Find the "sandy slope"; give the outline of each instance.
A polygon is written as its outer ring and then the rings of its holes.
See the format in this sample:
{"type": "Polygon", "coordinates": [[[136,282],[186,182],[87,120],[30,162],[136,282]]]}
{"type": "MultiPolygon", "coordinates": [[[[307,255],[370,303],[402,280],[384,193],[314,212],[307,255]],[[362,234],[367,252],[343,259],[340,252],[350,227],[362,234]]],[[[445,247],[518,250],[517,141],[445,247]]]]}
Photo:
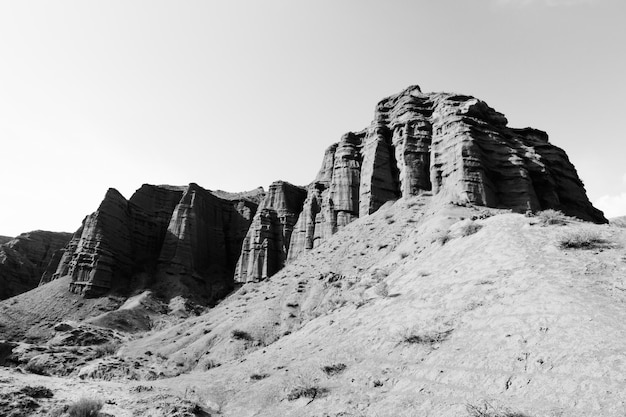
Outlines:
{"type": "MultiPolygon", "coordinates": [[[[188,372],[177,377],[137,382],[154,389],[140,392],[123,389],[114,382],[89,381],[84,383],[118,399],[115,416],[135,409],[138,415],[159,415],[160,409],[147,407],[176,398],[192,400],[214,414],[233,416],[467,416],[466,406],[487,402],[533,416],[623,416],[626,404],[626,337],[624,229],[573,222],[563,226],[540,226],[535,218],[493,210],[441,205],[424,196],[389,204],[374,214],[353,223],[315,250],[297,260],[266,283],[248,284],[206,314],[131,341],[117,354],[125,360],[146,364],[165,373],[188,372]],[[590,250],[558,248],[563,237],[581,230],[594,230],[607,242],[590,250]],[[315,398],[287,399],[297,386],[316,387],[315,398]],[[471,235],[466,230],[472,216],[480,227],[471,235]],[[380,282],[387,283],[387,295],[380,282]],[[328,373],[322,367],[334,365],[328,373]]],[[[49,379],[59,390],[70,392],[74,380],[49,379]]],[[[23,375],[11,374],[21,384],[23,375]]]]}

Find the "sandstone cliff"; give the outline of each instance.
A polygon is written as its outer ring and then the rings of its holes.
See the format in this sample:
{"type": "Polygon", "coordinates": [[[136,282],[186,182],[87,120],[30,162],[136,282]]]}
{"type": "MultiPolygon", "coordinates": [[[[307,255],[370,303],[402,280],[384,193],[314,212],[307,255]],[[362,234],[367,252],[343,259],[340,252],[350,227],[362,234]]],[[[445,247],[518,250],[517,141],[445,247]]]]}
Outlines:
{"type": "Polygon", "coordinates": [[[327,238],[358,217],[372,213],[387,201],[427,193],[438,194],[441,198],[458,203],[510,209],[518,212],[537,211],[552,208],[581,219],[601,223],[607,222],[602,213],[592,206],[574,167],[563,150],[549,143],[545,132],[529,128],[517,129],[508,127],[506,117],[474,97],[445,93],[422,93],[419,87],[413,86],[378,103],[372,125],[361,131],[344,135],[339,142],[326,150],[321,168],[315,180],[308,186],[306,201],[293,232],[289,254],[290,261],[327,238]]]}
{"type": "Polygon", "coordinates": [[[28,233],[24,233],[0,245],[0,299],[5,299],[29,290],[37,286],[42,275],[48,270],[56,268],[64,249],[72,234],[43,231],[33,231],[28,233]]]}
{"type": "Polygon", "coordinates": [[[143,185],[128,201],[115,189],[109,189],[98,210],[85,218],[82,226],[73,236],[53,276],[42,280],[42,283],[67,275],[71,276],[70,291],[88,296],[99,295],[113,289],[117,290],[153,286],[166,295],[187,293],[206,301],[221,295],[232,286],[232,277],[243,239],[258,205],[254,201],[259,191],[248,196],[221,194],[223,199],[193,183],[185,187],[143,185]]]}
{"type": "Polygon", "coordinates": [[[244,283],[250,281],[256,281],[270,277],[277,272],[284,266],[290,245],[291,235],[306,196],[306,190],[283,181],[277,181],[270,185],[268,192],[261,203],[244,240],[242,249],[235,273],[235,281],[244,283]]]}

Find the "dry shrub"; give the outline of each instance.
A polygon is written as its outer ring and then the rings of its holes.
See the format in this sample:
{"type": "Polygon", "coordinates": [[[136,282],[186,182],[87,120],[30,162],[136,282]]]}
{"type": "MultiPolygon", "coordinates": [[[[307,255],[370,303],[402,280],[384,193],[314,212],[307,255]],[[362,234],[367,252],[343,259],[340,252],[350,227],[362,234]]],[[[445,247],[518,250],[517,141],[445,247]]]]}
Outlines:
{"type": "Polygon", "coordinates": [[[328,392],[329,390],[319,385],[319,379],[310,374],[300,373],[291,381],[289,388],[288,386],[287,400],[292,401],[302,397],[309,398],[313,400],[318,397],[320,397],[328,392]]]}
{"type": "Polygon", "coordinates": [[[406,328],[401,331],[399,335],[399,342],[406,344],[412,344],[431,345],[445,341],[449,336],[452,332],[452,329],[443,331],[422,331],[416,328],[406,328]]]}
{"type": "Polygon", "coordinates": [[[466,409],[468,413],[468,417],[529,417],[527,414],[516,412],[506,408],[495,407],[490,403],[486,401],[479,405],[466,404],[466,409]]]}
{"type": "Polygon", "coordinates": [[[343,372],[347,367],[344,363],[332,363],[334,364],[324,366],[321,368],[324,373],[328,376],[334,376],[339,374],[343,372]]]}
{"type": "Polygon", "coordinates": [[[115,355],[115,354],[119,348],[119,343],[115,342],[109,342],[104,344],[96,346],[95,349],[95,353],[97,358],[110,356],[115,355]]]}
{"type": "Polygon", "coordinates": [[[103,401],[87,398],[81,398],[76,402],[68,407],[67,412],[71,417],[95,417],[99,415],[99,413],[103,406],[103,401]]]}
{"type": "Polygon", "coordinates": [[[231,335],[233,339],[238,340],[253,341],[253,337],[247,332],[242,330],[237,329],[233,329],[235,330],[232,330],[231,335]]]}
{"type": "Polygon", "coordinates": [[[560,239],[559,246],[563,249],[593,249],[607,246],[609,242],[601,236],[598,232],[584,229],[575,231],[564,236],[560,239]]]}
{"type": "Polygon", "coordinates": [[[440,245],[442,246],[452,239],[451,235],[449,230],[440,230],[436,232],[434,237],[432,241],[433,243],[436,242],[440,245]]]}
{"type": "Polygon", "coordinates": [[[553,225],[565,225],[569,222],[566,215],[560,211],[551,209],[547,209],[539,212],[536,215],[540,225],[544,226],[553,225]]]}
{"type": "Polygon", "coordinates": [[[479,224],[472,221],[471,221],[466,224],[460,227],[460,233],[462,237],[468,236],[474,234],[479,231],[482,227],[483,226],[479,224]]]}

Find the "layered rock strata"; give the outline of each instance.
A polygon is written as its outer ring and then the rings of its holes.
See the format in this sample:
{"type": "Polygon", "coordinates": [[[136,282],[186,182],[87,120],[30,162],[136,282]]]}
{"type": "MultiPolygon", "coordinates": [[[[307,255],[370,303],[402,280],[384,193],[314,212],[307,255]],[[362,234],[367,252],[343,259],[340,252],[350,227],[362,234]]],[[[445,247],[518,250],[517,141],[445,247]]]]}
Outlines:
{"type": "Polygon", "coordinates": [[[128,201],[115,189],[109,189],[98,210],[85,218],[81,227],[73,236],[55,273],[47,280],[69,275],[72,279],[69,290],[87,296],[96,296],[111,290],[153,287],[158,288],[167,296],[185,294],[207,301],[220,296],[232,286],[232,277],[243,240],[257,208],[255,198],[222,194],[223,199],[193,183],[185,187],[143,185],[128,201]]]}
{"type": "Polygon", "coordinates": [[[519,212],[555,209],[584,220],[600,223],[607,222],[602,212],[592,206],[574,167],[563,150],[549,143],[547,133],[531,128],[517,129],[508,127],[506,117],[475,97],[445,93],[422,93],[418,86],[412,86],[399,93],[383,100],[376,106],[374,119],[369,127],[359,132],[345,134],[339,142],[326,150],[321,168],[315,180],[308,186],[306,199],[292,236],[288,259],[293,259],[357,218],[374,212],[386,201],[425,193],[440,194],[452,202],[510,209],[519,212]]]}
{"type": "Polygon", "coordinates": [[[293,228],[301,211],[307,193],[305,189],[282,181],[277,181],[270,185],[268,192],[261,203],[244,240],[242,249],[235,273],[235,281],[243,283],[251,281],[258,281],[268,278],[281,269],[284,265],[287,258],[293,228]]]}
{"type": "Polygon", "coordinates": [[[62,255],[64,248],[70,239],[72,234],[46,231],[32,231],[18,236],[0,244],[0,299],[5,299],[27,291],[37,286],[42,275],[48,271],[56,268],[62,255]]]}

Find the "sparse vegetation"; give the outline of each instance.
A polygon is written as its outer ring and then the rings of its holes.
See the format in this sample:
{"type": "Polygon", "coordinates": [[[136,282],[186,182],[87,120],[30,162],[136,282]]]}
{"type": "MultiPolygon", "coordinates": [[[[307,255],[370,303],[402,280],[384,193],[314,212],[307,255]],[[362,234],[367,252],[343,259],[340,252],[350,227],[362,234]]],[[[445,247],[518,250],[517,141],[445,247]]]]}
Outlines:
{"type": "Polygon", "coordinates": [[[81,398],[76,402],[68,407],[67,412],[71,417],[96,417],[101,413],[99,413],[103,406],[103,402],[99,400],[87,398],[81,398]]]}
{"type": "Polygon", "coordinates": [[[442,246],[452,239],[451,235],[449,230],[441,230],[436,233],[432,242],[436,242],[442,246]]]}
{"type": "Polygon", "coordinates": [[[560,239],[559,246],[563,249],[592,249],[606,246],[609,242],[601,236],[598,232],[586,229],[575,231],[564,236],[560,239]]]}
{"type": "Polygon", "coordinates": [[[407,328],[400,332],[399,337],[400,343],[409,344],[414,344],[431,345],[442,342],[448,338],[452,331],[453,330],[439,331],[421,331],[415,328],[407,328]]]}
{"type": "Polygon", "coordinates": [[[235,330],[232,330],[231,335],[233,339],[238,340],[252,341],[254,340],[252,336],[247,332],[242,330],[237,329],[233,329],[235,330]]]}
{"type": "Polygon", "coordinates": [[[333,364],[324,366],[321,368],[324,373],[328,376],[334,376],[339,374],[343,372],[347,367],[344,363],[337,363],[333,364]]]}
{"type": "Polygon", "coordinates": [[[292,386],[288,388],[287,400],[291,401],[296,400],[302,397],[309,398],[313,401],[314,399],[323,395],[328,392],[328,389],[319,386],[319,382],[318,379],[309,375],[298,374],[293,382],[292,386]]]}
{"type": "Polygon", "coordinates": [[[97,358],[111,356],[115,354],[119,348],[119,344],[115,342],[109,342],[104,344],[96,346],[95,350],[96,356],[97,358]]]}
{"type": "Polygon", "coordinates": [[[461,236],[465,237],[474,234],[479,231],[482,227],[483,226],[479,224],[474,222],[475,221],[471,221],[461,226],[460,230],[461,236]]]}
{"type": "Polygon", "coordinates": [[[541,226],[558,225],[565,225],[569,222],[566,215],[560,211],[551,209],[548,209],[538,212],[536,216],[541,226]]]}
{"type": "Polygon", "coordinates": [[[505,408],[499,408],[486,401],[479,405],[466,404],[466,409],[468,413],[468,417],[531,417],[526,414],[509,410],[505,408]]]}

